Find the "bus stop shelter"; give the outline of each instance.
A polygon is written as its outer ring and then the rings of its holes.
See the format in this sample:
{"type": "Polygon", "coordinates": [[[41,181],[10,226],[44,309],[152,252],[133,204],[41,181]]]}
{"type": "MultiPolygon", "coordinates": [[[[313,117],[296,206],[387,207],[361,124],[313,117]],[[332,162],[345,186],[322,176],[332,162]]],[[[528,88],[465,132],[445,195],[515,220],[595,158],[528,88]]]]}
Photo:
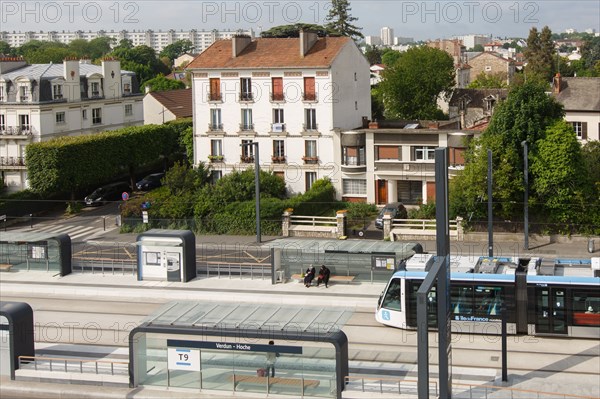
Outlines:
{"type": "Polygon", "coordinates": [[[57,272],[62,276],[68,275],[72,272],[71,239],[67,234],[56,234],[41,232],[3,232],[0,236],[0,263],[5,270],[34,270],[53,271],[57,272]]]}
{"type": "Polygon", "coordinates": [[[294,397],[306,396],[340,398],[349,371],[348,360],[348,340],[341,328],[352,315],[353,310],[316,307],[297,307],[268,304],[193,302],[172,302],[162,307],[131,331],[129,338],[130,362],[130,387],[149,386],[187,388],[193,390],[206,390],[287,395],[294,397]]]}
{"type": "Polygon", "coordinates": [[[34,334],[33,311],[29,304],[22,302],[16,302],[4,301],[0,303],[0,376],[10,376],[11,379],[15,379],[15,371],[19,365],[19,356],[34,356],[34,334]]]}

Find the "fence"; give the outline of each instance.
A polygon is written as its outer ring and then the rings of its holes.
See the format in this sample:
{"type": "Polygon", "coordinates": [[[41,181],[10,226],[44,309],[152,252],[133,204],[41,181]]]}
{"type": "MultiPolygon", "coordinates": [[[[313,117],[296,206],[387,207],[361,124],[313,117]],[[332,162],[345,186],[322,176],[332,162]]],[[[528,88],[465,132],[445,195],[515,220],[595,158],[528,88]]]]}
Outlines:
{"type": "Polygon", "coordinates": [[[18,356],[19,369],[30,368],[33,363],[34,370],[39,371],[47,370],[48,371],[74,372],[96,374],[127,375],[129,363],[125,361],[102,360],[88,359],[64,358],[37,356],[18,356]]]}
{"type": "MultiPolygon", "coordinates": [[[[435,219],[389,219],[384,217],[383,221],[384,227],[384,236],[389,236],[391,241],[394,241],[396,235],[404,239],[416,237],[422,238],[425,237],[430,239],[436,237],[436,228],[437,224],[435,219]]],[[[464,235],[462,223],[462,218],[457,218],[457,219],[449,221],[449,236],[463,241],[464,235]]]]}

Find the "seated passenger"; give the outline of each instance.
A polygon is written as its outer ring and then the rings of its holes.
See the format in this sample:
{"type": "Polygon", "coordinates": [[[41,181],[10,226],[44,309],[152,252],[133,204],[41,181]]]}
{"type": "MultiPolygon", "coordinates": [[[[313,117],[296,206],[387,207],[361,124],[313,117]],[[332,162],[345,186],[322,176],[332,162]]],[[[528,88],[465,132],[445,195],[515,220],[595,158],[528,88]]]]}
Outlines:
{"type": "Polygon", "coordinates": [[[311,266],[308,267],[305,273],[304,281],[304,285],[308,288],[311,285],[316,273],[316,271],[315,267],[311,265],[311,266]]]}
{"type": "Polygon", "coordinates": [[[328,288],[328,283],[330,276],[330,270],[324,265],[322,265],[319,271],[319,274],[317,282],[317,287],[319,286],[321,282],[325,283],[326,288],[328,288]]]}

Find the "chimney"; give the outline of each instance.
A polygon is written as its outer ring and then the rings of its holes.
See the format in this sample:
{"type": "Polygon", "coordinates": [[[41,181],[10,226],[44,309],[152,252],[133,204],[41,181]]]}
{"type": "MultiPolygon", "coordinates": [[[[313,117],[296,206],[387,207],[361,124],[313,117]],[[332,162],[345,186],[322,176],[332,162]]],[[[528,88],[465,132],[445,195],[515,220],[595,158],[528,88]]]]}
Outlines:
{"type": "Polygon", "coordinates": [[[437,121],[430,121],[428,124],[428,128],[431,129],[439,129],[440,123],[437,121]]]}
{"type": "Polygon", "coordinates": [[[555,95],[560,94],[562,81],[560,73],[556,73],[556,74],[553,80],[553,94],[555,95]]]}
{"type": "Polygon", "coordinates": [[[370,129],[378,129],[379,127],[379,125],[377,121],[376,120],[372,122],[369,122],[368,127],[370,129]]]}
{"type": "Polygon", "coordinates": [[[79,60],[73,57],[68,57],[63,60],[63,77],[65,81],[62,94],[64,98],[68,101],[81,101],[80,77],[80,73],[79,60]]]}
{"type": "Polygon", "coordinates": [[[105,57],[102,61],[103,89],[104,96],[107,98],[118,98],[122,96],[122,85],[121,76],[120,61],[111,57],[105,57]]]}
{"type": "Polygon", "coordinates": [[[236,58],[252,41],[251,37],[249,35],[237,34],[232,37],[232,58],[236,58]]]}
{"type": "Polygon", "coordinates": [[[300,48],[300,57],[304,57],[317,41],[318,40],[318,36],[316,32],[307,30],[299,30],[300,48]]]}

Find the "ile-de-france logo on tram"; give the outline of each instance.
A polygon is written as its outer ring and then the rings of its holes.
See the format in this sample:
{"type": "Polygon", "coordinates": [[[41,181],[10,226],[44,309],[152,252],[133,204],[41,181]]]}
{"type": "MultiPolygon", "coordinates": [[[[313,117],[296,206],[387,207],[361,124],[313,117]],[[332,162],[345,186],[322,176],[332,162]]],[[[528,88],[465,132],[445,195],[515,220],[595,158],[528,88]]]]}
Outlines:
{"type": "Polygon", "coordinates": [[[382,311],[381,315],[383,320],[389,320],[387,321],[391,320],[390,313],[390,312],[386,310],[382,310],[382,311]]]}

